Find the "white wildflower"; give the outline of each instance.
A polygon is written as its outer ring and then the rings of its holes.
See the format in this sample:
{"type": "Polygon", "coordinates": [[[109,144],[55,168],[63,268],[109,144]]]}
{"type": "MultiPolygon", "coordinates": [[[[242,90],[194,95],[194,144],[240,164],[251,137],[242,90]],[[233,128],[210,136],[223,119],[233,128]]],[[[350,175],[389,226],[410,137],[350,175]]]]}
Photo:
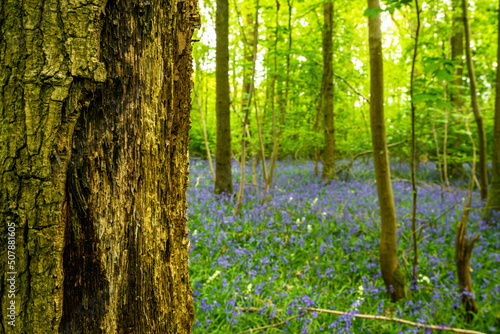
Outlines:
{"type": "Polygon", "coordinates": [[[210,276],[206,283],[208,284],[216,278],[221,272],[218,270],[211,276],[210,276]]]}
{"type": "Polygon", "coordinates": [[[251,293],[252,289],[252,283],[250,283],[247,287],[246,291],[249,295],[251,293]]]}
{"type": "Polygon", "coordinates": [[[423,283],[425,282],[426,284],[430,284],[430,279],[426,276],[422,276],[424,275],[419,274],[419,279],[416,281],[419,283],[423,283]]]}
{"type": "Polygon", "coordinates": [[[309,225],[307,225],[307,230],[310,234],[312,231],[312,227],[309,223],[309,225]]]}
{"type": "Polygon", "coordinates": [[[292,201],[293,199],[293,197],[291,197],[290,196],[289,201],[292,201]]]}
{"type": "Polygon", "coordinates": [[[357,303],[358,301],[360,305],[364,300],[364,296],[363,298],[364,292],[364,288],[362,285],[358,287],[358,291],[359,297],[357,299],[357,303]]]}
{"type": "Polygon", "coordinates": [[[318,198],[315,198],[312,203],[311,206],[313,206],[318,202],[318,198]]]}
{"type": "Polygon", "coordinates": [[[197,229],[196,231],[195,229],[192,234],[192,237],[195,237],[198,233],[197,229]]]}

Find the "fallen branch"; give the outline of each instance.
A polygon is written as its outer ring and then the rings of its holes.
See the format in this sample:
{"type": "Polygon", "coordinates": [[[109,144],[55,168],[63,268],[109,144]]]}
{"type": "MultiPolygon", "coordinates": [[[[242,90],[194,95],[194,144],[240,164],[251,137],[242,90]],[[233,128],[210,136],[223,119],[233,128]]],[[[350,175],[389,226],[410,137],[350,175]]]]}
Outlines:
{"type": "MultiPolygon", "coordinates": [[[[368,315],[364,314],[353,314],[354,317],[368,319],[372,319],[388,321],[396,322],[426,329],[448,331],[457,333],[476,334],[484,334],[486,333],[470,330],[466,330],[453,328],[444,326],[428,325],[420,323],[413,322],[401,319],[388,317],[384,316],[368,315]]],[[[313,308],[309,308],[306,310],[339,315],[346,315],[350,313],[345,312],[313,308]]]]}
{"type": "MultiPolygon", "coordinates": [[[[333,314],[338,315],[351,315],[357,318],[370,319],[380,320],[387,321],[396,322],[412,326],[426,329],[446,331],[458,333],[471,334],[487,334],[485,333],[472,330],[468,330],[453,328],[445,326],[429,325],[409,321],[401,319],[383,316],[363,314],[354,314],[347,312],[314,308],[307,308],[306,311],[313,311],[323,313],[333,314]]],[[[294,318],[299,317],[298,315],[284,321],[282,323],[253,329],[238,333],[238,334],[247,333],[256,330],[273,327],[281,325],[294,318]]],[[[257,312],[261,310],[256,307],[242,308],[244,307],[236,307],[235,310],[243,312],[257,312]]],[[[277,312],[284,312],[284,309],[276,309],[277,312]]]]}

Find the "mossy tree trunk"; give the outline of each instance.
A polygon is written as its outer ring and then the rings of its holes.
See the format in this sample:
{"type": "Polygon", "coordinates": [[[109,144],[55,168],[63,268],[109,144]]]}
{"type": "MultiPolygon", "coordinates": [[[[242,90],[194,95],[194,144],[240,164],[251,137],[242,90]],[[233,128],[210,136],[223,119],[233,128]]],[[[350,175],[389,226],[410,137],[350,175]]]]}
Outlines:
{"type": "MultiPolygon", "coordinates": [[[[493,155],[493,163],[492,178],[487,200],[486,207],[488,214],[493,210],[496,211],[500,211],[500,68],[497,64],[496,92],[494,124],[494,132],[493,155]]],[[[499,7],[498,38],[497,63],[500,64],[500,9],[499,7]]]]}
{"type": "MultiPolygon", "coordinates": [[[[379,13],[374,19],[369,18],[370,76],[370,113],[374,163],[377,188],[380,208],[381,222],[380,252],[379,256],[383,280],[392,300],[396,301],[405,297],[406,279],[400,267],[397,256],[397,222],[391,180],[391,175],[386,136],[384,112],[384,88],[382,47],[381,18],[379,13]]],[[[368,8],[375,9],[380,7],[379,0],[368,0],[368,8]]]]}
{"type": "Polygon", "coordinates": [[[216,5],[216,70],[216,122],[217,127],[216,131],[217,135],[216,146],[216,170],[215,193],[232,193],[231,150],[230,104],[229,67],[229,7],[228,0],[217,0],[216,5]]]}
{"type": "Polygon", "coordinates": [[[333,56],[333,28],[334,2],[326,2],[324,8],[323,49],[323,73],[321,91],[322,101],[321,105],[324,119],[324,134],[325,146],[323,156],[323,179],[330,179],[334,177],[335,161],[335,138],[334,115],[334,107],[333,56]]]}
{"type": "Polygon", "coordinates": [[[15,269],[7,268],[7,248],[0,249],[2,280],[0,284],[1,332],[20,333],[191,333],[194,315],[188,271],[188,247],[186,209],[186,189],[188,185],[188,133],[190,125],[191,51],[190,41],[194,27],[199,24],[196,0],[156,2],[131,1],[123,2],[108,1],[78,2],[64,0],[36,2],[8,0],[0,4],[0,216],[3,246],[7,223],[15,223],[16,257],[15,269]],[[4,313],[11,300],[6,292],[6,272],[16,271],[15,327],[10,326],[4,313]]]}

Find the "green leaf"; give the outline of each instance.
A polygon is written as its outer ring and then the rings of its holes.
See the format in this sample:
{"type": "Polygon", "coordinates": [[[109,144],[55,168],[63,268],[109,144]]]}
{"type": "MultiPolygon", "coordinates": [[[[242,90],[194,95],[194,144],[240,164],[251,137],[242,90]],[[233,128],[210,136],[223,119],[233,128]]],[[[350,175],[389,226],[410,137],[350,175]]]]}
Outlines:
{"type": "Polygon", "coordinates": [[[452,107],[452,104],[450,102],[442,101],[444,100],[440,100],[436,101],[437,106],[439,109],[450,108],[452,107]]]}
{"type": "Polygon", "coordinates": [[[416,94],[413,96],[413,100],[414,102],[421,101],[435,101],[437,100],[437,96],[433,94],[427,94],[423,93],[421,94],[416,94]]]}
{"type": "Polygon", "coordinates": [[[443,80],[452,81],[454,78],[454,76],[448,71],[444,69],[441,69],[436,72],[436,76],[438,80],[443,81],[443,80]]]}

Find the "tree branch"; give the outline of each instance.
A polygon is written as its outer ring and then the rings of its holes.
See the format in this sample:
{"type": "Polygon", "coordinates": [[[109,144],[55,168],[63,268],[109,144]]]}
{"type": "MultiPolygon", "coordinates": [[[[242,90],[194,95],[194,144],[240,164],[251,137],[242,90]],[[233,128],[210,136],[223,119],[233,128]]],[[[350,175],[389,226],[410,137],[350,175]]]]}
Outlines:
{"type": "Polygon", "coordinates": [[[334,76],[340,79],[355,93],[362,98],[369,104],[370,104],[370,99],[364,95],[351,85],[346,79],[339,75],[335,73],[334,72],[334,76]]]}

